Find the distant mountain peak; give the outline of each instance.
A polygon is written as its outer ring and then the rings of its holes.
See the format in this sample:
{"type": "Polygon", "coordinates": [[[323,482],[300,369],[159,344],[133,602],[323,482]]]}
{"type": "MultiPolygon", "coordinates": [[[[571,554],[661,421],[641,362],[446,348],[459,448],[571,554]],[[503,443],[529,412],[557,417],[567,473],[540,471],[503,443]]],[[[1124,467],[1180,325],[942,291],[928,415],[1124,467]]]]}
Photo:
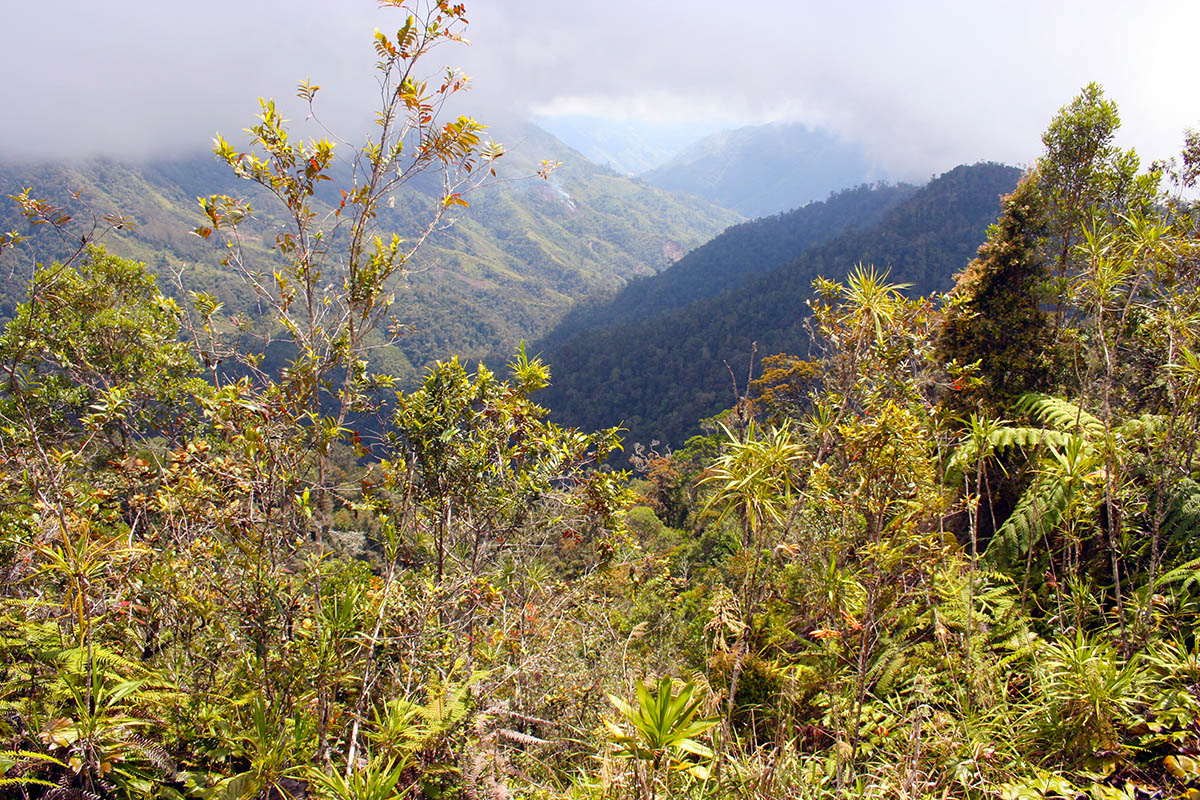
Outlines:
{"type": "Polygon", "coordinates": [[[878,177],[872,165],[860,148],[828,132],[801,124],[780,122],[749,126],[715,133],[688,146],[663,165],[640,175],[641,179],[661,188],[689,193],[749,217],[760,217],[797,208],[811,201],[823,199],[832,191],[872,181],[878,177]]]}

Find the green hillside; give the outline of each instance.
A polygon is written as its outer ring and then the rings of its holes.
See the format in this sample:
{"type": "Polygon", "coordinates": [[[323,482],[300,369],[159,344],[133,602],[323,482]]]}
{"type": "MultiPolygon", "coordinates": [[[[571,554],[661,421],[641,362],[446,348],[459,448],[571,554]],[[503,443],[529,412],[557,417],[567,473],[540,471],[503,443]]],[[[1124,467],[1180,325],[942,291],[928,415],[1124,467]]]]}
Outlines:
{"type": "Polygon", "coordinates": [[[865,185],[835,193],[823,201],[811,203],[794,211],[745,222],[733,227],[689,253],[674,265],[659,274],[633,280],[610,299],[578,304],[546,337],[542,345],[551,346],[586,330],[616,326],[662,315],[736,287],[751,277],[799,257],[806,250],[851,229],[867,228],[879,222],[885,213],[917,190],[915,186],[865,185]]]}
{"type": "MultiPolygon", "coordinates": [[[[998,213],[1000,195],[1012,190],[1021,172],[1015,168],[992,164],[959,167],[936,179],[890,210],[873,228],[849,231],[726,292],[661,316],[581,334],[543,352],[555,379],[542,398],[561,422],[586,428],[622,421],[631,442],[659,440],[678,446],[697,429],[698,421],[728,407],[734,400],[727,361],[742,382],[755,341],[759,356],[783,352],[805,355],[808,350],[807,301],[812,295],[812,281],[820,275],[838,280],[859,262],[890,270],[891,281],[911,283],[915,294],[949,290],[952,275],[965,265],[984,238],[988,226],[998,213]]],[[[727,272],[739,273],[738,253],[728,253],[727,272]]],[[[668,281],[670,271],[656,280],[668,281]]]]}
{"type": "MultiPolygon", "coordinates": [[[[300,142],[267,102],[249,155],[220,140],[221,161],[262,188],[257,194],[205,158],[137,166],[102,161],[0,172],[0,195],[27,187],[72,211],[16,197],[40,233],[22,242],[10,207],[0,221],[4,314],[0,322],[0,800],[1200,800],[1200,132],[1189,131],[1180,157],[1142,169],[1136,152],[1118,147],[1118,108],[1092,83],[1049,122],[1042,155],[1024,171],[990,162],[958,167],[920,187],[862,187],[799,212],[735,227],[669,269],[667,264],[732,218],[588,165],[534,130],[515,131],[499,187],[473,193],[457,177],[490,173],[496,152],[473,119],[434,120],[464,79],[422,84],[433,48],[462,39],[466,8],[449,0],[394,0],[405,13],[395,37],[376,31],[380,134],[348,173],[328,141],[300,142]],[[437,358],[510,346],[520,332],[548,331],[580,297],[613,296],[544,359],[522,346],[496,368],[437,358]],[[66,198],[77,189],[100,216],[124,209],[139,226],[106,215],[96,228],[66,198]],[[540,157],[568,162],[545,182],[505,180],[538,168],[540,157]],[[441,213],[472,203],[454,226],[441,213]]],[[[89,88],[106,84],[64,47],[89,88]]],[[[554,63],[572,48],[550,27],[554,63]]]]}
{"type": "MultiPolygon", "coordinates": [[[[430,241],[397,289],[396,315],[408,331],[385,360],[389,367],[411,378],[422,365],[458,353],[474,359],[543,334],[583,295],[613,291],[635,276],[654,274],[739,219],[733,212],[674,195],[594,165],[533,125],[513,128],[496,133],[510,148],[498,176],[503,179],[532,175],[542,159],[562,163],[547,179],[509,180],[471,194],[457,221],[430,241]]],[[[35,186],[35,195],[66,206],[74,191],[100,215],[120,211],[138,223],[130,232],[116,232],[106,243],[111,252],[146,262],[159,276],[166,291],[175,290],[168,278],[178,272],[186,289],[212,292],[231,311],[247,310],[250,299],[219,263],[220,248],[189,233],[203,220],[195,198],[216,193],[244,194],[265,217],[260,232],[266,242],[277,205],[207,155],[138,165],[106,160],[54,165],[0,164],[0,184],[8,194],[35,186]]],[[[41,235],[25,251],[10,255],[3,279],[0,311],[9,316],[34,263],[61,257],[76,244],[41,235]]],[[[415,184],[413,192],[381,212],[381,228],[405,234],[414,229],[408,220],[420,219],[435,187],[415,184]]],[[[14,203],[0,204],[0,229],[26,229],[14,203]]],[[[274,263],[266,247],[250,245],[256,268],[266,271],[274,263]]]]}

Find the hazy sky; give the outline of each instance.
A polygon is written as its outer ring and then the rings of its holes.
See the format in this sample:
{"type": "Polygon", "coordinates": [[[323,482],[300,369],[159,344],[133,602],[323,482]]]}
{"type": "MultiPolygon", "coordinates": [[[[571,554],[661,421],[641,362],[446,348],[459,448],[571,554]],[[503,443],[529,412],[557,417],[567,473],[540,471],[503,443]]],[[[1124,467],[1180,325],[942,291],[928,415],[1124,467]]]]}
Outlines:
{"type": "MultiPolygon", "coordinates": [[[[708,128],[786,119],[824,126],[862,144],[893,177],[920,177],[981,158],[1026,164],[1039,153],[1039,134],[1055,111],[1089,81],[1099,81],[1122,109],[1124,144],[1135,146],[1146,160],[1176,153],[1185,127],[1200,127],[1200,82],[1194,80],[1200,2],[1010,0],[1004,3],[762,0],[751,7],[704,0],[467,0],[472,47],[438,49],[430,73],[445,63],[464,67],[475,79],[468,108],[482,120],[501,112],[588,113],[638,121],[693,121],[708,128]]],[[[398,28],[400,15],[369,0],[208,0],[204,3],[73,0],[34,3],[5,0],[0,33],[0,141],[7,156],[166,155],[204,147],[218,130],[234,138],[252,119],[259,94],[289,99],[301,77],[322,84],[322,115],[341,131],[372,110],[372,30],[398,28]]]]}

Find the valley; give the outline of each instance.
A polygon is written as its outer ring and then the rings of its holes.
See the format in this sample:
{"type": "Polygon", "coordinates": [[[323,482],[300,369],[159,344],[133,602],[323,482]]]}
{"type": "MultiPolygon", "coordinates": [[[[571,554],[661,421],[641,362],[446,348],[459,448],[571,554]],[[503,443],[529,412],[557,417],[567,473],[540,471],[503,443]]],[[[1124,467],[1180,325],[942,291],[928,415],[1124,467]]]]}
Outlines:
{"type": "Polygon", "coordinates": [[[759,4],[749,11],[667,1],[651,5],[470,1],[389,0],[370,7],[216,1],[203,7],[19,5],[5,17],[5,148],[0,159],[0,798],[41,800],[1197,800],[1200,771],[1200,132],[1189,127],[1160,149],[1186,100],[1193,9],[1103,8],[759,4]],[[228,106],[311,66],[313,72],[199,154],[184,126],[231,128],[228,106]],[[466,50],[481,82],[447,65],[466,50]]]}

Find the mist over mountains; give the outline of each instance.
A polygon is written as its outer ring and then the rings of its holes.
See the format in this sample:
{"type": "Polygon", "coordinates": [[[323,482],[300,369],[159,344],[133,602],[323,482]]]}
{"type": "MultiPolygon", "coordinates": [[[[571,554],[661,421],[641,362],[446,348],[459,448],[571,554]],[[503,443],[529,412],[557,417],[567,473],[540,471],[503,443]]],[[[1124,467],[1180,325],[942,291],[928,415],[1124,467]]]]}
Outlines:
{"type": "Polygon", "coordinates": [[[861,149],[827,132],[792,123],[773,123],[718,132],[687,147],[664,164],[639,176],[648,183],[668,190],[685,192],[750,217],[760,217],[790,210],[816,200],[822,200],[834,191],[880,178],[861,149]]]}
{"type": "Polygon", "coordinates": [[[664,164],[685,147],[703,138],[707,133],[690,123],[681,124],[663,123],[651,124],[579,114],[560,114],[535,117],[535,124],[570,146],[595,164],[608,167],[630,177],[646,172],[664,164]]]}
{"type": "Polygon", "coordinates": [[[1200,133],[1190,95],[1200,3],[876,3],[497,0],[212,0],[202,5],[110,0],[104,3],[10,3],[0,33],[0,98],[0,520],[0,768],[0,796],[32,800],[883,800],[1200,800],[1200,133]]]}
{"type": "MultiPolygon", "coordinates": [[[[726,363],[742,363],[757,340],[760,354],[805,349],[804,304],[817,274],[840,277],[859,261],[874,263],[923,291],[946,289],[951,275],[967,262],[995,214],[999,195],[1014,186],[1018,170],[990,164],[959,168],[922,187],[860,182],[869,169],[861,155],[825,134],[796,125],[766,125],[718,133],[696,142],[641,178],[632,178],[591,160],[539,126],[508,122],[496,134],[511,145],[500,177],[532,174],[543,159],[561,163],[546,180],[517,180],[470,195],[471,207],[431,240],[396,291],[396,312],[405,332],[397,344],[376,353],[377,364],[411,382],[426,364],[454,355],[502,363],[522,339],[547,358],[555,377],[543,400],[563,422],[589,429],[623,420],[634,440],[664,439],[678,445],[701,418],[717,412],[730,401],[726,363]],[[739,223],[742,213],[791,203],[799,208],[739,223]],[[829,193],[839,180],[858,187],[829,193]],[[820,191],[820,201],[802,202],[820,191]]],[[[199,155],[138,165],[101,159],[72,164],[0,165],[0,178],[7,187],[31,185],[61,197],[79,189],[99,213],[121,210],[140,224],[108,242],[114,252],[148,262],[164,280],[178,274],[185,289],[212,292],[234,313],[252,308],[238,280],[220,267],[211,245],[188,232],[200,222],[197,195],[245,192],[249,187],[210,157],[199,155]]],[[[412,226],[438,187],[421,185],[381,216],[382,229],[404,231],[412,226]]],[[[11,270],[3,281],[0,311],[11,313],[27,275],[11,270]]],[[[609,142],[627,141],[630,159],[641,145],[636,129],[596,130],[609,142]]],[[[53,260],[58,244],[43,237],[36,243],[35,260],[53,260]]],[[[252,254],[266,269],[274,257],[265,244],[251,243],[252,254]]],[[[11,205],[0,211],[0,227],[20,224],[11,205]]]]}
{"type": "MultiPolygon", "coordinates": [[[[507,122],[496,133],[509,147],[500,178],[532,174],[543,159],[561,163],[546,180],[515,180],[470,195],[470,208],[431,239],[396,290],[396,313],[405,333],[395,345],[375,351],[378,365],[411,382],[426,364],[455,355],[502,364],[521,340],[545,354],[555,377],[543,400],[561,421],[589,429],[624,420],[634,439],[681,441],[700,419],[722,409],[730,401],[726,362],[743,362],[756,340],[761,354],[804,349],[803,308],[817,274],[839,277],[859,261],[872,262],[925,291],[947,288],[950,275],[965,264],[995,215],[998,195],[1014,185],[1018,170],[992,165],[959,168],[922,187],[861,182],[869,168],[860,154],[825,134],[796,125],[767,125],[722,132],[696,142],[639,179],[595,162],[537,125],[507,122]],[[800,207],[743,222],[740,209],[775,208],[785,203],[800,207]],[[843,180],[858,187],[831,192],[826,187],[843,180]],[[801,201],[821,191],[821,200],[801,201]]],[[[181,290],[211,292],[234,314],[252,309],[253,303],[208,243],[189,233],[201,220],[195,197],[215,193],[237,194],[252,188],[210,157],[196,156],[137,164],[98,159],[70,164],[0,165],[0,178],[6,186],[35,186],[48,195],[66,196],[75,190],[101,214],[121,210],[139,223],[132,231],[117,233],[108,243],[113,252],[146,261],[165,282],[178,274],[181,290]]],[[[419,183],[380,216],[382,230],[409,231],[438,190],[419,183]]],[[[3,279],[0,311],[10,314],[28,275],[13,269],[3,279]]],[[[650,159],[637,130],[615,127],[596,133],[650,159]]],[[[28,254],[31,262],[55,259],[60,244],[42,237],[28,254]]],[[[250,243],[250,252],[265,271],[274,257],[264,240],[250,243]]],[[[0,225],[8,229],[21,224],[11,204],[0,211],[0,225]]],[[[249,196],[264,210],[271,204],[251,191],[249,196]]]]}
{"type": "Polygon", "coordinates": [[[824,200],[831,192],[887,178],[858,147],[829,132],[796,123],[780,122],[709,131],[693,124],[651,123],[613,120],[587,115],[563,115],[538,118],[539,124],[595,162],[665,189],[687,193],[752,218],[784,212],[814,201],[824,200]]]}

